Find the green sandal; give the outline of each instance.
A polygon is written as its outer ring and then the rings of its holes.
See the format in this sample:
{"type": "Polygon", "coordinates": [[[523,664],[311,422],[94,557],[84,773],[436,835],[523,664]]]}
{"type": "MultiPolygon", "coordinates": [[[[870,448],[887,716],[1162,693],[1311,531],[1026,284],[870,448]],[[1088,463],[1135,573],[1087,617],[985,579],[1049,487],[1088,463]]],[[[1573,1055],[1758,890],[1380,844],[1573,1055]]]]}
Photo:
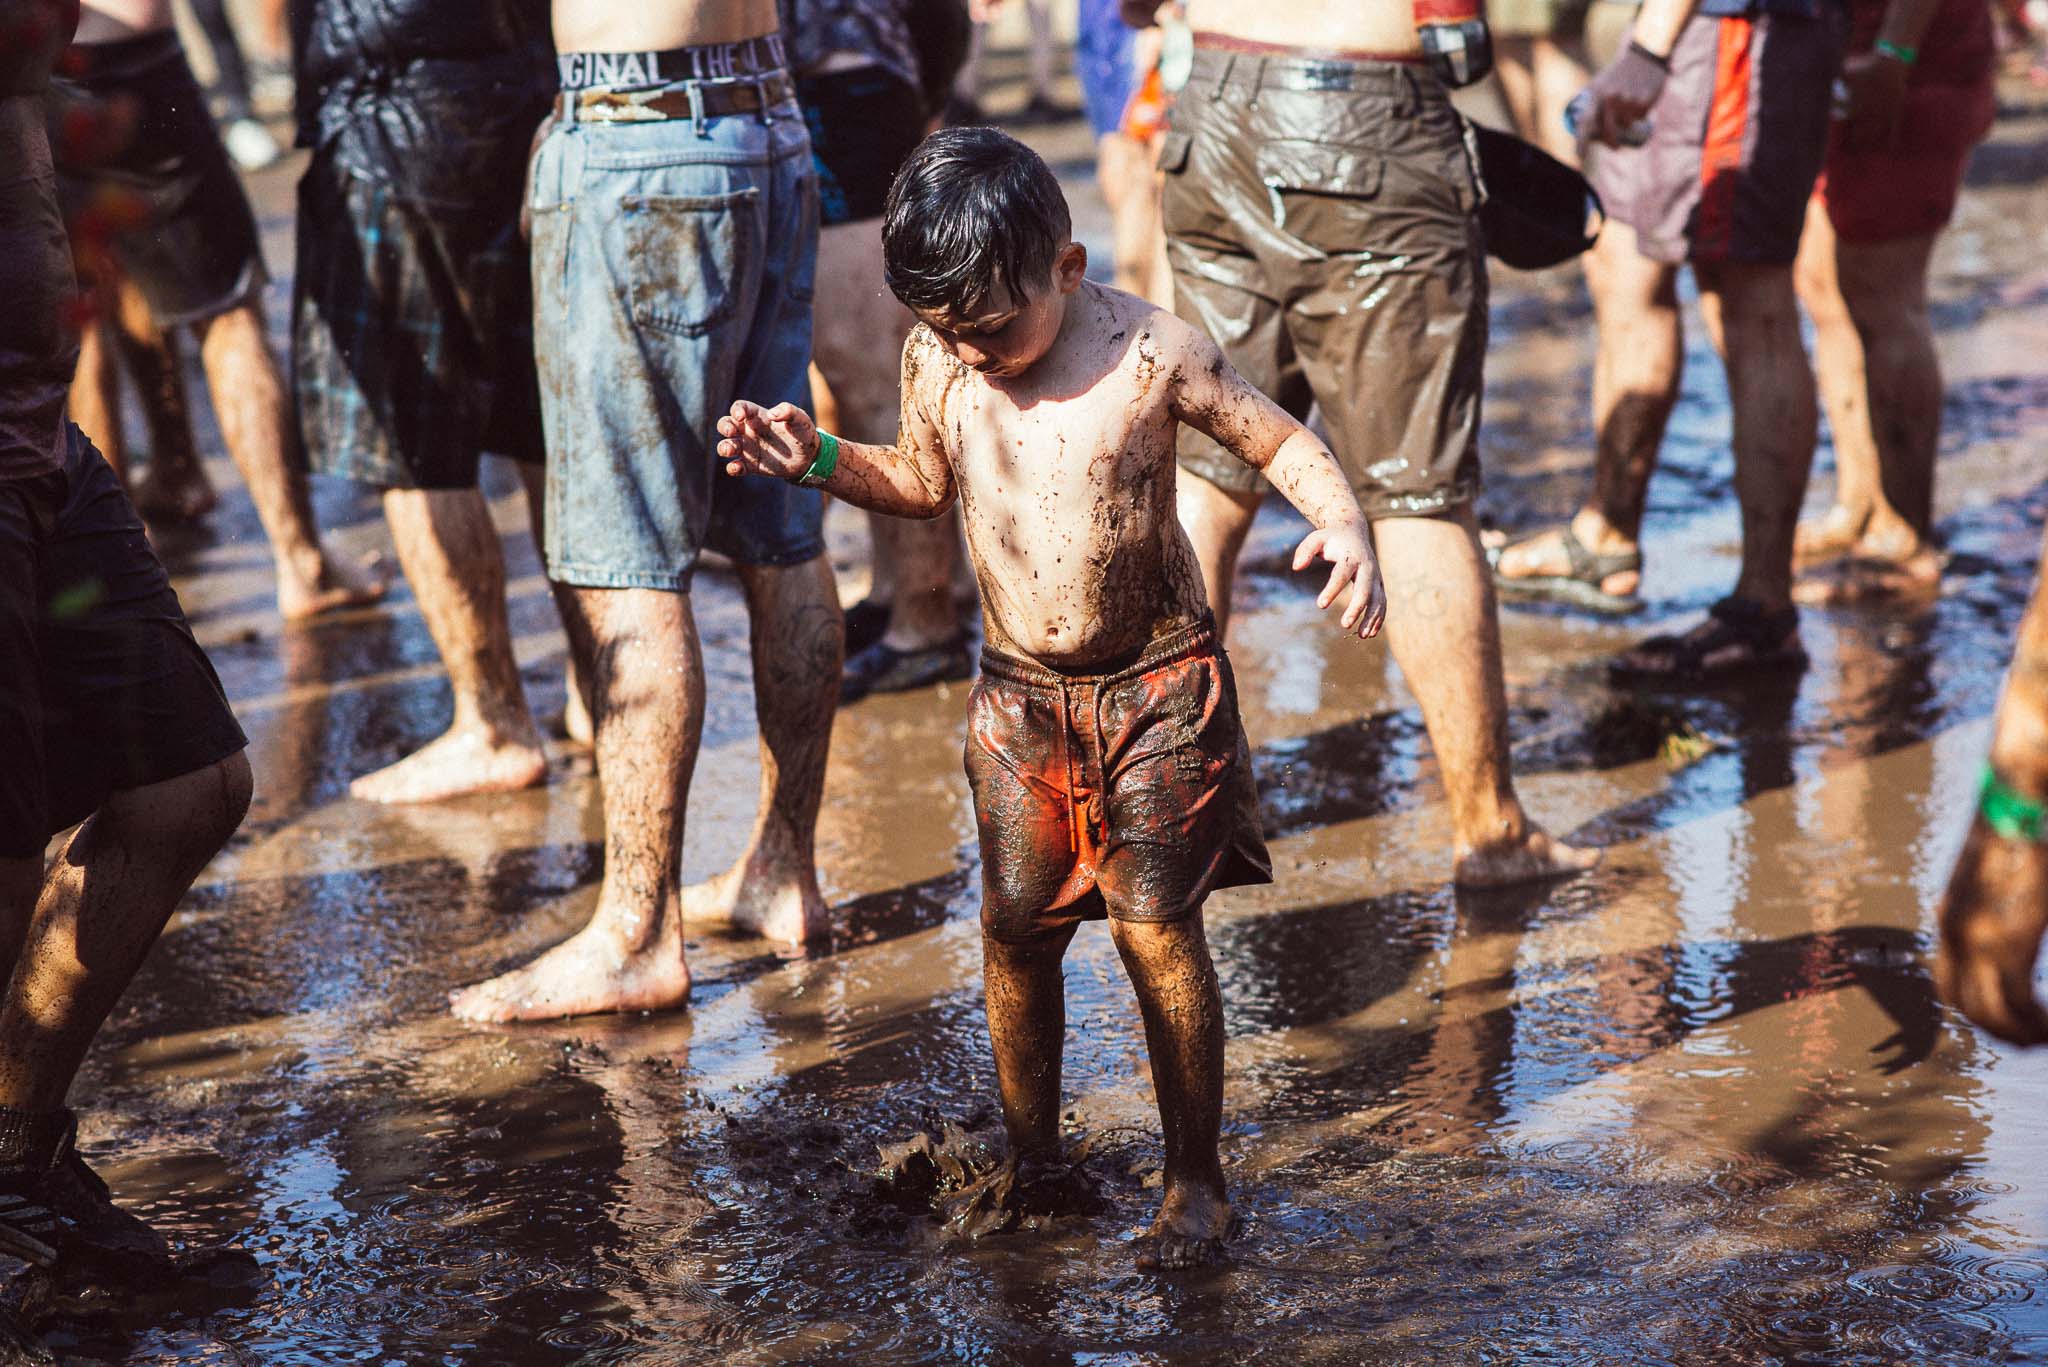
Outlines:
{"type": "Polygon", "coordinates": [[[1613,574],[1641,570],[1642,560],[1640,548],[1600,555],[1588,550],[1569,524],[1555,530],[1569,563],[1568,575],[1506,576],[1500,570],[1500,560],[1506,551],[1537,542],[1550,535],[1551,531],[1539,532],[1488,552],[1497,593],[1504,601],[1552,603],[1604,615],[1623,615],[1640,610],[1644,603],[1638,594],[1610,594],[1600,587],[1613,574]]]}

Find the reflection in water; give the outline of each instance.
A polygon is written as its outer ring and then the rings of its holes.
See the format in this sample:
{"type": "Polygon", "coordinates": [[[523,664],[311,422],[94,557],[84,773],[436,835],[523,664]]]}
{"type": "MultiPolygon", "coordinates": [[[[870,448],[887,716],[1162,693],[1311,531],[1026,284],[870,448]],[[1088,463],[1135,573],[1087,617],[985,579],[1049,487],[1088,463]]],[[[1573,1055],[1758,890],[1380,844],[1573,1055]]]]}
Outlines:
{"type": "MultiPolygon", "coordinates": [[[[1965,317],[1942,337],[1959,380],[1941,529],[1953,559],[1946,593],[1913,613],[1809,613],[1805,678],[1710,698],[1621,699],[1598,683],[1597,662],[1642,629],[1521,611],[1505,618],[1518,772],[1541,819],[1610,849],[1599,873],[1535,891],[1460,896],[1448,888],[1441,786],[1415,709],[1380,647],[1341,642],[1284,574],[1253,572],[1234,650],[1280,882],[1217,897],[1210,912],[1229,1025],[1225,1162],[1246,1227],[1229,1270],[1179,1281],[1137,1275],[1127,1242],[1155,1205],[1160,1152],[1137,1015],[1106,934],[1087,927],[1069,957],[1068,1134],[1106,1204],[1041,1231],[964,1244],[877,1181],[878,1147],[947,1126],[996,1126],[979,978],[973,828],[959,769],[961,691],[870,701],[840,717],[820,846],[840,915],[831,944],[803,959],[708,928],[692,928],[699,987],[689,1014],[490,1030],[448,1020],[442,993],[525,957],[584,922],[602,869],[589,767],[563,755],[546,790],[398,813],[349,803],[344,781],[439,729],[444,691],[411,608],[246,640],[253,519],[231,499],[218,546],[189,543],[173,559],[232,696],[252,699],[259,809],[177,918],[87,1065],[85,1145],[124,1199],[194,1243],[239,1232],[265,1277],[240,1303],[60,1312],[52,1341],[105,1361],[582,1363],[1965,1362],[2048,1358],[2048,1060],[1992,1049],[1935,1005],[1925,971],[1930,920],[2048,508],[2034,463],[2045,395],[2007,374],[2039,325],[2040,299],[1965,317]]],[[[1584,473],[1582,335],[1517,336],[1574,319],[1557,282],[1502,286],[1491,461],[1496,515],[1541,522],[1584,473]]],[[[1730,577],[1724,413],[1711,389],[1690,395],[1652,512],[1649,594],[1659,615],[1694,610],[1730,577]]],[[[743,837],[755,782],[744,620],[734,584],[709,571],[698,582],[712,712],[685,858],[694,872],[721,866],[743,837]]],[[[511,567],[528,681],[543,712],[559,706],[559,652],[529,541],[514,536],[511,567]]],[[[1953,260],[2013,260],[2024,187],[1966,205],[1953,260]]],[[[1280,509],[1255,527],[1247,564],[1270,566],[1293,532],[1280,509]]],[[[368,500],[321,508],[342,528],[376,516],[368,500]]]]}

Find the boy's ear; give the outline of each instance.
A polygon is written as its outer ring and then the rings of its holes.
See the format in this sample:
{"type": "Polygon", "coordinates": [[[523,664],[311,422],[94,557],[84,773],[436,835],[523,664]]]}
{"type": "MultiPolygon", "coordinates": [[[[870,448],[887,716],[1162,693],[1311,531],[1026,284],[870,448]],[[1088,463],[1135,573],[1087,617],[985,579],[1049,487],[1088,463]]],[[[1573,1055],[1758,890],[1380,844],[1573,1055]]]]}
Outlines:
{"type": "Polygon", "coordinates": [[[1088,261],[1086,248],[1082,243],[1069,241],[1056,255],[1053,270],[1054,280],[1061,293],[1074,293],[1085,279],[1088,261]]]}

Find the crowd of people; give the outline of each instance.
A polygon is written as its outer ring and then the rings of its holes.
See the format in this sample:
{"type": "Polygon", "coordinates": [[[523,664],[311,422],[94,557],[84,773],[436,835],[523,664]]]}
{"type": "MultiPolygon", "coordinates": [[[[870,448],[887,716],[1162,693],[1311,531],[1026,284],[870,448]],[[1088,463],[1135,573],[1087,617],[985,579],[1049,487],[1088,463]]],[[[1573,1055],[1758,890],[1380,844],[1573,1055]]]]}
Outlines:
{"type": "MultiPolygon", "coordinates": [[[[96,1278],[147,1276],[168,1254],[78,1158],[67,1094],[88,1045],[182,895],[243,818],[253,781],[231,705],[187,625],[141,518],[202,516],[212,501],[183,412],[176,345],[192,332],[223,439],[269,536],[287,620],[378,601],[386,578],[326,547],[306,493],[311,472],[371,486],[454,695],[447,732],[351,789],[367,802],[424,802],[545,783],[547,756],[513,656],[502,546],[477,479],[484,452],[515,461],[568,643],[569,734],[591,744],[601,785],[605,865],[590,923],[530,963],[450,995],[457,1017],[494,1022],[681,1007],[691,994],[683,921],[710,916],[794,945],[828,930],[813,841],[836,707],[867,695],[973,676],[966,761],[982,846],[985,987],[1005,1124],[1020,1164],[1057,1147],[1065,950],[1080,920],[1107,919],[1143,1012],[1167,1150],[1162,1206],[1140,1261],[1168,1269],[1216,1259],[1232,1224],[1221,1168],[1222,1001],[1200,914],[1212,890],[1271,878],[1226,646],[1237,561],[1271,489],[1310,523],[1293,564],[1328,569],[1318,600],[1348,635],[1384,634],[1420,708],[1449,799],[1452,878],[1473,887],[1572,877],[1598,861],[1532,822],[1513,783],[1497,596],[1615,614],[1640,606],[1645,495],[1682,376],[1678,270],[1690,266],[1728,380],[1743,559],[1734,588],[1695,629],[1647,639],[1611,663],[1616,685],[1682,691],[1802,670],[1798,602],[1932,593],[1941,573],[1931,509],[1942,390],[1927,318],[1927,263],[1992,113],[1993,15],[1984,0],[1679,0],[1502,8],[1492,37],[1478,4],[1082,0],[1076,61],[1114,232],[1113,286],[1093,281],[1058,180],[1030,147],[975,120],[977,28],[999,6],[946,0],[481,0],[300,0],[290,7],[300,175],[288,366],[266,340],[255,217],[162,0],[0,0],[0,749],[0,947],[13,967],[0,1002],[0,1252],[96,1278]],[[1487,184],[1452,88],[1483,77],[1497,49],[1505,107],[1530,141],[1583,166],[1608,215],[1584,270],[1596,313],[1594,489],[1569,524],[1494,545],[1475,515],[1488,328],[1487,184]],[[732,869],[685,888],[679,858],[706,697],[690,587],[707,555],[732,567],[748,607],[763,778],[751,840],[732,869]],[[843,609],[822,533],[828,496],[872,514],[873,588],[843,609]],[[1798,523],[1824,405],[1841,467],[1834,507],[1798,523]],[[149,470],[127,469],[116,382],[136,378],[152,430],[149,470]],[[1818,383],[1800,338],[1802,304],[1815,323],[1818,383]],[[962,602],[981,602],[979,662],[962,602]]],[[[2048,598],[2035,595],[2001,713],[1979,811],[1944,907],[1939,982],[1970,1016],[2012,1040],[2048,1038],[2030,974],[2048,911],[2048,598]]],[[[1037,60],[1026,119],[1063,117],[1037,60]]]]}

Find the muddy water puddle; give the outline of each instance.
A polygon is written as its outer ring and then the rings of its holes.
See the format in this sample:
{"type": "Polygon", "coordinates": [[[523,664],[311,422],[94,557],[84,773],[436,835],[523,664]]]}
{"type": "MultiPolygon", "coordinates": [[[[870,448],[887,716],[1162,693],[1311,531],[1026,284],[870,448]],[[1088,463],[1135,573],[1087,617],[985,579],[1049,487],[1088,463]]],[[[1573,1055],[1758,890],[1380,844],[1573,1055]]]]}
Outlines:
{"type": "MultiPolygon", "coordinates": [[[[1606,654],[1713,599],[1734,576],[1722,384],[1696,325],[1685,399],[1653,498],[1645,619],[1611,624],[1522,610],[1505,615],[1517,774],[1540,819],[1610,851],[1595,875],[1527,893],[1453,894],[1441,787],[1417,711],[1381,647],[1341,642],[1278,567],[1297,528],[1275,509],[1260,522],[1233,642],[1278,882],[1216,897],[1209,916],[1230,1028],[1224,1156],[1244,1226],[1228,1270],[1163,1280],[1133,1270],[1130,1243],[1156,1202],[1160,1150],[1136,1011],[1105,933],[1085,927],[1069,957],[1068,1138],[1087,1199],[1028,1228],[964,1239],[881,1152],[923,1134],[962,1154],[996,1122],[979,986],[974,829],[959,765],[964,690],[868,700],[840,716],[819,843],[840,920],[834,943],[803,959],[705,929],[691,943],[700,986],[688,1014],[482,1030],[446,1018],[443,994],[544,948],[590,914],[602,858],[589,763],[563,749],[545,790],[424,810],[376,810],[347,800],[345,782],[435,733],[447,693],[413,604],[280,634],[245,497],[234,491],[212,534],[170,546],[183,594],[252,735],[260,794],[246,830],[204,876],[100,1042],[79,1085],[87,1146],[122,1198],[194,1244],[237,1236],[263,1270],[252,1293],[146,1313],[60,1313],[50,1341],[82,1359],[240,1363],[782,1363],[2009,1362],[2048,1358],[2048,1060],[1993,1047],[1934,1002],[1926,970],[1933,908],[1966,813],[2046,514],[2048,288],[2038,288],[2041,118],[2003,124],[1934,273],[1951,396],[1941,502],[1951,572],[1942,598],[1914,611],[1809,612],[1805,678],[1712,699],[1630,699],[1599,681],[1606,654]]],[[[1585,478],[1586,311],[1564,278],[1499,283],[1486,510],[1514,530],[1567,510],[1585,478]]],[[[721,869],[743,842],[757,777],[743,615],[729,578],[699,579],[710,709],[684,856],[691,878],[721,869]]],[[[510,479],[491,484],[511,552],[514,630],[536,708],[560,711],[562,644],[510,479]]],[[[323,485],[321,510],[346,547],[378,544],[374,504],[323,485]]],[[[858,527],[835,521],[834,552],[857,573],[858,527]]]]}

